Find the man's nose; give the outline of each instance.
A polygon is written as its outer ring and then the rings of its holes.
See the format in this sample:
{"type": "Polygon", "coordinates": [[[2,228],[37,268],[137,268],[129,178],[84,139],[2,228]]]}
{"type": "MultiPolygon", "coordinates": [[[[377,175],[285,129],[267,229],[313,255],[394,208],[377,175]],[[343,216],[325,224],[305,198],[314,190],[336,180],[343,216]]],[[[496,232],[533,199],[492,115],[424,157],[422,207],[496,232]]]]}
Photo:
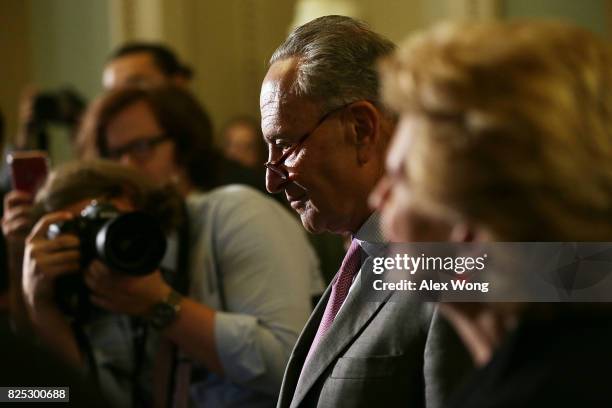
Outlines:
{"type": "MultiPolygon", "coordinates": [[[[281,192],[286,181],[281,175],[274,171],[267,168],[266,171],[266,187],[267,191],[273,194],[281,192]]],[[[279,158],[281,154],[278,150],[273,147],[270,143],[268,146],[268,162],[273,162],[279,158]]]]}
{"type": "Polygon", "coordinates": [[[266,188],[268,192],[273,193],[278,193],[282,191],[283,187],[286,182],[280,175],[273,171],[267,168],[266,173],[266,188]]]}

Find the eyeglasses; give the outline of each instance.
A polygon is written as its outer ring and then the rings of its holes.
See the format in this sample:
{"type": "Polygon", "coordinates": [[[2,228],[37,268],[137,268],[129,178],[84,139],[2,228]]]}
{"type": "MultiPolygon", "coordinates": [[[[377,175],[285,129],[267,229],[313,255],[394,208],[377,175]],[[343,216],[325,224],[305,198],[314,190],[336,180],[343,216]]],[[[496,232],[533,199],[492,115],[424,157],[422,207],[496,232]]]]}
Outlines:
{"type": "Polygon", "coordinates": [[[318,121],[312,130],[300,137],[294,145],[290,147],[275,161],[267,161],[264,165],[267,169],[273,172],[284,180],[288,180],[289,174],[287,170],[281,166],[288,157],[300,148],[307,138],[311,135],[332,115],[346,108],[350,103],[332,110],[324,114],[318,121]]]}
{"type": "Polygon", "coordinates": [[[147,159],[153,151],[155,147],[164,142],[170,139],[164,134],[151,138],[141,138],[128,143],[126,145],[115,148],[106,150],[106,158],[113,160],[119,160],[126,154],[138,161],[142,161],[147,159]]]}

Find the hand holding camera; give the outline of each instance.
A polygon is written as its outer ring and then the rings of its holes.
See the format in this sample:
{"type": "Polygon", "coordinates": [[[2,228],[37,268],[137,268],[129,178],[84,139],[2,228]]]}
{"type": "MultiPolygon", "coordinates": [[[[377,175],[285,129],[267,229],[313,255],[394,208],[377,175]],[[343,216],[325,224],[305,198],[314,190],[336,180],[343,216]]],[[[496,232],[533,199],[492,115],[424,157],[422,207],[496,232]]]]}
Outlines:
{"type": "Polygon", "coordinates": [[[170,289],[164,282],[158,269],[166,248],[166,239],[157,221],[146,213],[138,211],[120,211],[110,202],[93,200],[76,216],[63,212],[56,212],[43,217],[35,227],[27,241],[24,262],[24,273],[23,282],[28,304],[32,307],[40,304],[46,306],[50,304],[75,317],[87,319],[91,311],[91,303],[108,310],[136,315],[145,314],[151,306],[166,296],[170,289]],[[81,270],[85,274],[70,274],[81,270]]]}
{"type": "Polygon", "coordinates": [[[151,274],[160,264],[166,249],[166,239],[157,221],[149,215],[140,211],[120,211],[116,206],[109,202],[92,200],[90,204],[83,209],[78,217],[49,225],[47,235],[48,239],[56,239],[66,233],[76,234],[80,239],[81,266],[86,267],[96,258],[101,260],[112,269],[118,272],[134,276],[151,274]]]}
{"type": "Polygon", "coordinates": [[[140,316],[147,314],[155,304],[166,298],[171,289],[163,279],[159,270],[147,275],[139,276],[132,276],[115,272],[98,260],[94,260],[85,272],[85,282],[91,293],[91,302],[97,306],[112,312],[140,316]]]}
{"type": "Polygon", "coordinates": [[[53,240],[48,240],[46,236],[47,230],[51,224],[72,219],[73,215],[67,212],[55,212],[42,217],[34,227],[26,240],[23,267],[22,285],[26,303],[32,312],[39,307],[55,307],[55,280],[60,276],[80,271],[80,241],[78,237],[72,234],[65,234],[53,240]]]}

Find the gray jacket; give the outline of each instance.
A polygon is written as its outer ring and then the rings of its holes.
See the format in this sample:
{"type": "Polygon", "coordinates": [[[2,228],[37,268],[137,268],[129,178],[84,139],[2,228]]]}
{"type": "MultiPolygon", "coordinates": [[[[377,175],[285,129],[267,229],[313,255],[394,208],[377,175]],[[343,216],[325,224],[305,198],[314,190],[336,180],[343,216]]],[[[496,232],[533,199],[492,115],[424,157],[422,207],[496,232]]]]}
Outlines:
{"type": "MultiPolygon", "coordinates": [[[[396,292],[387,294],[376,302],[368,301],[361,279],[361,271],[357,277],[346,300],[331,327],[319,344],[302,374],[304,378],[298,382],[305,358],[316,333],[331,292],[331,284],[327,289],[303,330],[291,355],[285,374],[277,407],[281,408],[312,407],[391,407],[396,406],[437,408],[442,406],[448,396],[473,368],[467,352],[450,326],[434,312],[434,305],[418,302],[405,293],[396,292]]],[[[369,225],[369,236],[380,237],[375,228],[369,225]]],[[[366,224],[373,224],[376,220],[374,215],[366,224]]]]}

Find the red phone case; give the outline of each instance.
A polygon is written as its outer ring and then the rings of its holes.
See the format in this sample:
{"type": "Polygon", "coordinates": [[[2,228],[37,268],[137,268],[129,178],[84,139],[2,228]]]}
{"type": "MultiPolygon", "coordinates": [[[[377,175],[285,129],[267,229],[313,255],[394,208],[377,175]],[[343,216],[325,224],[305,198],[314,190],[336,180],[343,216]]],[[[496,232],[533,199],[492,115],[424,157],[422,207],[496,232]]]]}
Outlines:
{"type": "Polygon", "coordinates": [[[43,185],[48,173],[48,155],[42,151],[24,151],[22,152],[14,152],[8,155],[7,160],[11,168],[12,181],[14,189],[27,192],[33,195],[43,185]]]}

